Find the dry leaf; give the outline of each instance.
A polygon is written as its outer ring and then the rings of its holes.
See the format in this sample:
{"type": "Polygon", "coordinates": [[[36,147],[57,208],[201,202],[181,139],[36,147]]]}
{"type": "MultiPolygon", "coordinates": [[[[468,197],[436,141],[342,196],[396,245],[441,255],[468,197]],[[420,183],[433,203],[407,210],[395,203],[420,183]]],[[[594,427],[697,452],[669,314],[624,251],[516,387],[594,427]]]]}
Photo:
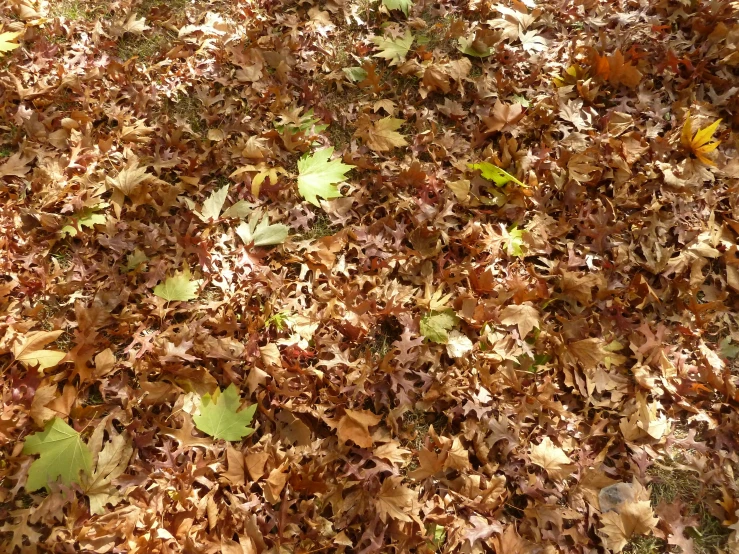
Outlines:
{"type": "Polygon", "coordinates": [[[339,421],[337,428],[338,438],[344,442],[352,441],[358,446],[364,448],[368,448],[372,446],[373,440],[368,428],[381,422],[382,417],[365,410],[356,411],[347,409],[339,421]]]}

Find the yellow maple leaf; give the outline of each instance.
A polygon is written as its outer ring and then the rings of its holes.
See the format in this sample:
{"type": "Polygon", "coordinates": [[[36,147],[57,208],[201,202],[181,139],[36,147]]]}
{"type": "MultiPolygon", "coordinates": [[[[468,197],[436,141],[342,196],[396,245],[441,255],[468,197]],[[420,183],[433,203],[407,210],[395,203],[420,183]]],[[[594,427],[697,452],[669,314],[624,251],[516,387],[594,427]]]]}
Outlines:
{"type": "Polygon", "coordinates": [[[22,33],[20,32],[5,32],[0,34],[0,55],[13,50],[19,47],[21,45],[11,42],[15,39],[22,33]]]}
{"type": "Polygon", "coordinates": [[[681,134],[681,143],[687,148],[702,162],[707,165],[712,166],[716,164],[709,158],[705,155],[716,149],[720,144],[721,140],[711,141],[712,136],[723,119],[719,119],[712,124],[704,128],[699,130],[693,134],[690,113],[688,110],[681,134]]]}

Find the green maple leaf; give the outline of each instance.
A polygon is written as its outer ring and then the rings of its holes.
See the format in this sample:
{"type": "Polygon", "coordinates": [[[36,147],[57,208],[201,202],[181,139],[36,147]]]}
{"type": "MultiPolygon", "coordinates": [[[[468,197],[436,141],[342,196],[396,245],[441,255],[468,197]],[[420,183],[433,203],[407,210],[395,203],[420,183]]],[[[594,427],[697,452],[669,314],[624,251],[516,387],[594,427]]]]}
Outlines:
{"type": "Polygon", "coordinates": [[[198,289],[200,284],[200,280],[191,281],[189,271],[185,271],[168,278],[154,288],[154,294],[168,301],[188,301],[198,297],[198,289]]]}
{"type": "Polygon", "coordinates": [[[483,178],[493,182],[498,186],[503,186],[511,181],[525,188],[526,185],[512,175],[493,164],[488,162],[481,162],[474,164],[467,164],[471,169],[475,169],[480,171],[483,178]]]}
{"type": "Polygon", "coordinates": [[[382,4],[389,10],[398,9],[402,11],[407,18],[410,8],[413,4],[411,0],[382,0],[382,4]]]}
{"type": "Polygon", "coordinates": [[[25,488],[30,492],[47,486],[61,477],[63,484],[80,483],[80,471],[90,475],[92,464],[92,456],[86,444],[81,440],[80,435],[60,418],[56,417],[47,423],[45,429],[28,437],[24,442],[23,453],[28,455],[40,454],[40,458],[34,461],[29,468],[28,479],[25,488]]]}
{"type": "Polygon", "coordinates": [[[422,335],[430,341],[442,344],[446,344],[449,339],[448,331],[452,329],[459,320],[452,310],[450,309],[440,312],[432,312],[423,317],[420,324],[420,331],[422,335]]]}
{"type": "Polygon", "coordinates": [[[234,383],[227,388],[222,392],[218,389],[213,395],[207,394],[202,397],[200,408],[200,414],[193,417],[196,427],[201,431],[215,438],[231,441],[238,441],[254,432],[253,428],[248,427],[252,420],[258,405],[254,404],[239,412],[240,397],[234,383]]]}
{"type": "Polygon", "coordinates": [[[320,206],[317,196],[327,199],[342,197],[336,185],[346,179],[346,172],[355,167],[336,160],[329,161],[334,149],[330,147],[319,150],[312,155],[305,155],[298,162],[298,190],[304,199],[316,206],[320,206]]]}
{"type": "Polygon", "coordinates": [[[371,38],[372,41],[381,51],[373,56],[378,57],[391,61],[389,65],[396,65],[405,60],[408,52],[414,40],[413,34],[408,30],[403,37],[396,39],[390,39],[376,36],[371,38]]]}

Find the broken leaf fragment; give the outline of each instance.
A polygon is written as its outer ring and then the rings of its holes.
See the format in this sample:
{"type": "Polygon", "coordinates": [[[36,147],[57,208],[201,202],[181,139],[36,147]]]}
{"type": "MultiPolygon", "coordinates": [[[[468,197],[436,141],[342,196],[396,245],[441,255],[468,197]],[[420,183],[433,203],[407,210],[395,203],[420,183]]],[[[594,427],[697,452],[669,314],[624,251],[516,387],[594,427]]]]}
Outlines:
{"type": "Polygon", "coordinates": [[[27,455],[39,454],[40,458],[34,461],[29,468],[28,477],[25,487],[27,491],[32,492],[44,487],[60,478],[63,484],[80,483],[81,473],[89,474],[92,466],[92,456],[87,446],[82,440],[79,434],[61,419],[56,417],[47,423],[44,430],[29,436],[24,442],[23,453],[27,455]]]}
{"type": "Polygon", "coordinates": [[[338,159],[329,161],[334,150],[332,146],[320,150],[311,155],[306,154],[298,162],[298,190],[302,197],[315,206],[320,206],[318,198],[330,199],[342,197],[337,184],[346,180],[346,173],[354,167],[344,163],[338,159]]]}
{"type": "Polygon", "coordinates": [[[215,438],[230,441],[238,441],[254,432],[253,428],[249,427],[256,411],[257,405],[253,404],[244,410],[238,411],[241,401],[236,385],[232,384],[222,392],[218,389],[212,394],[207,394],[202,397],[200,407],[200,413],[193,417],[197,429],[215,438]]]}

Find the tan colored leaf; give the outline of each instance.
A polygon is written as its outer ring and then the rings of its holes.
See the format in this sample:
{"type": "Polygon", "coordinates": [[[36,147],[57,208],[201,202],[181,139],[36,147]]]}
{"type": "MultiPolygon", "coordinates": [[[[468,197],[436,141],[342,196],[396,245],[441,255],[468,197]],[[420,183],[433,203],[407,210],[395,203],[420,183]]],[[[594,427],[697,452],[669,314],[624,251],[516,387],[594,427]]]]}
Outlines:
{"type": "Polygon", "coordinates": [[[245,457],[245,466],[250,477],[255,481],[260,479],[264,474],[266,462],[269,460],[269,453],[263,451],[247,454],[245,457]]]}
{"type": "Polygon", "coordinates": [[[281,501],[281,494],[287,482],[289,476],[289,472],[283,472],[283,467],[273,469],[265,482],[266,486],[264,487],[265,499],[273,505],[281,501]]]}
{"type": "Polygon", "coordinates": [[[504,325],[517,326],[519,333],[521,339],[525,338],[532,329],[540,325],[539,318],[539,311],[529,303],[508,306],[501,311],[500,318],[500,322],[504,325]]]}
{"type": "Polygon", "coordinates": [[[594,370],[606,357],[607,353],[603,348],[603,340],[596,338],[589,338],[571,343],[568,347],[569,350],[583,367],[585,370],[594,370]]]}
{"type": "Polygon", "coordinates": [[[227,470],[223,475],[231,484],[237,485],[241,485],[245,484],[245,476],[246,464],[245,457],[241,451],[235,448],[229,443],[226,450],[227,470]]]}
{"type": "Polygon", "coordinates": [[[497,536],[492,540],[495,545],[495,552],[503,554],[533,554],[538,551],[534,544],[520,537],[515,528],[515,525],[511,524],[506,529],[499,537],[497,536]]]}
{"type": "Polygon", "coordinates": [[[530,446],[530,458],[531,462],[545,469],[551,477],[558,479],[567,475],[571,469],[573,463],[561,448],[554,445],[549,437],[544,437],[540,444],[530,446]]]}
{"type": "Polygon", "coordinates": [[[385,479],[376,498],[376,507],[382,521],[387,522],[389,517],[404,522],[410,522],[414,520],[414,515],[417,520],[417,514],[419,509],[419,505],[416,492],[402,484],[402,477],[398,476],[392,476],[385,479]]]}
{"type": "Polygon", "coordinates": [[[637,535],[651,534],[660,520],[653,515],[651,503],[647,500],[637,502],[623,503],[619,512],[609,512],[602,515],[601,520],[603,525],[599,531],[603,539],[604,546],[615,553],[621,552],[631,538],[637,535]]]}
{"type": "Polygon", "coordinates": [[[115,178],[107,177],[107,182],[125,196],[131,196],[137,192],[141,184],[149,178],[146,172],[146,167],[138,167],[137,163],[133,163],[121,170],[115,178]]]}
{"type": "Polygon", "coordinates": [[[97,379],[110,373],[114,368],[116,360],[114,354],[110,348],[106,348],[94,357],[95,369],[94,375],[97,379]]]}
{"type": "Polygon", "coordinates": [[[133,451],[133,446],[128,440],[125,434],[114,434],[99,453],[96,468],[91,476],[84,484],[83,489],[89,497],[91,514],[102,514],[105,510],[105,506],[109,503],[116,505],[121,499],[119,492],[111,485],[113,481],[125,472],[133,451]]]}
{"type": "Polygon", "coordinates": [[[38,366],[39,371],[56,366],[62,359],[66,357],[66,353],[53,350],[41,350],[45,345],[57,339],[64,332],[59,330],[50,332],[44,331],[37,331],[28,333],[22,339],[20,343],[16,342],[13,347],[12,351],[17,361],[21,362],[30,367],[38,366]]]}
{"type": "Polygon", "coordinates": [[[45,423],[56,415],[54,411],[46,407],[57,395],[57,385],[46,385],[36,388],[31,404],[30,415],[34,421],[39,427],[43,427],[45,423]]]}
{"type": "Polygon", "coordinates": [[[376,152],[386,152],[391,150],[396,147],[406,146],[408,144],[404,137],[396,131],[406,122],[402,119],[387,117],[370,124],[368,118],[364,120],[364,127],[361,123],[356,135],[362,138],[370,149],[376,152]]]}
{"type": "Polygon", "coordinates": [[[0,177],[11,176],[22,177],[31,170],[29,164],[34,158],[35,156],[24,157],[21,152],[17,152],[8,158],[0,167],[0,177]]]}
{"type": "Polygon", "coordinates": [[[402,467],[406,465],[411,454],[410,450],[401,447],[397,441],[393,440],[374,449],[374,456],[384,459],[394,464],[398,464],[402,467]]]}
{"type": "Polygon", "coordinates": [[[523,105],[519,103],[507,104],[497,100],[493,108],[492,115],[482,118],[486,125],[489,132],[502,131],[509,129],[523,117],[523,105]]]}
{"type": "Polygon", "coordinates": [[[446,453],[440,453],[438,454],[425,448],[424,448],[417,452],[417,456],[419,461],[419,467],[416,469],[408,473],[409,477],[416,480],[421,480],[434,475],[443,470],[444,463],[446,458],[446,453]]]}
{"type": "Polygon", "coordinates": [[[337,428],[338,438],[344,442],[351,440],[358,446],[365,448],[372,447],[373,441],[368,427],[378,424],[382,418],[369,411],[364,410],[358,411],[347,409],[339,421],[337,428]]]}

